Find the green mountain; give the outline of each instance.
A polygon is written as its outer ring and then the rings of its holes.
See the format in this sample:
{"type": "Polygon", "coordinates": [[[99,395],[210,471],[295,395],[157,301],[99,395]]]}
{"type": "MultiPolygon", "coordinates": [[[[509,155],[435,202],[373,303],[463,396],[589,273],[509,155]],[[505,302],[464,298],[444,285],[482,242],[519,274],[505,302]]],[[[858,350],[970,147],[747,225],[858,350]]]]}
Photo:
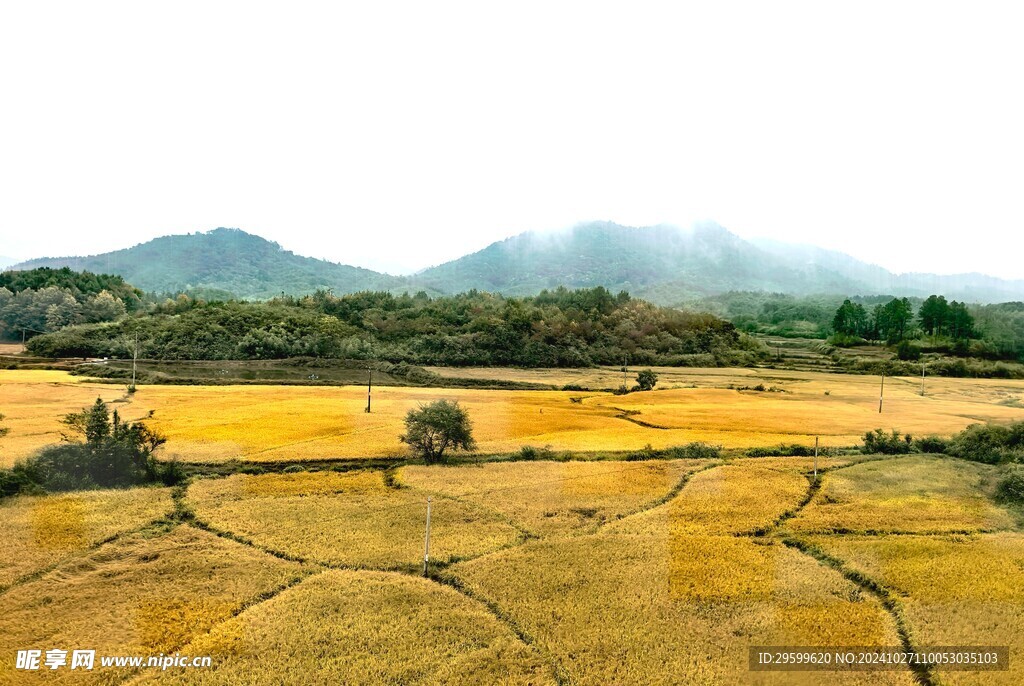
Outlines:
{"type": "Polygon", "coordinates": [[[657,303],[673,304],[698,296],[734,290],[759,290],[775,292],[849,292],[860,287],[856,281],[826,269],[794,265],[784,258],[774,256],[711,222],[686,230],[668,226],[633,228],[603,222],[580,225],[559,234],[525,233],[494,244],[474,254],[421,272],[414,280],[431,287],[455,292],[473,287],[513,294],[528,294],[556,286],[579,287],[604,286],[614,291],[624,290],[657,303]]]}
{"type": "Polygon", "coordinates": [[[19,264],[12,268],[61,267],[119,275],[135,286],[150,292],[192,291],[211,296],[265,299],[282,293],[301,295],[322,288],[341,294],[366,290],[438,294],[452,294],[474,289],[512,295],[531,295],[560,286],[583,288],[602,286],[614,292],[622,290],[660,305],[674,305],[732,291],[755,291],[803,295],[819,294],[924,296],[939,292],[948,298],[980,303],[1024,300],[1024,281],[1009,281],[981,275],[894,274],[841,253],[810,246],[760,240],[747,241],[708,221],[686,230],[670,226],[628,227],[606,222],[592,222],[562,232],[524,233],[490,245],[482,250],[405,278],[296,255],[271,242],[236,229],[163,237],[124,250],[87,257],[46,258],[19,264]]]}
{"type": "Polygon", "coordinates": [[[93,256],[36,259],[16,265],[13,269],[30,269],[40,267],[62,267],[123,276],[126,281],[143,290],[153,292],[197,291],[230,294],[245,299],[264,299],[285,293],[306,294],[320,288],[331,289],[340,294],[366,290],[390,290],[404,285],[404,279],[361,268],[296,255],[275,243],[237,229],[219,228],[208,232],[161,237],[130,248],[93,256]]]}
{"type": "Polygon", "coordinates": [[[932,293],[945,293],[948,297],[975,302],[998,302],[1024,298],[1024,281],[1008,281],[977,274],[943,276],[931,274],[896,274],[841,253],[808,246],[766,241],[746,241],[711,221],[687,229],[665,226],[632,228],[605,222],[585,223],[561,233],[524,233],[491,245],[481,251],[426,270],[413,277],[415,283],[450,293],[475,288],[522,296],[557,286],[578,287],[604,286],[613,291],[622,290],[660,305],[673,305],[731,291],[757,291],[804,295],[817,294],[926,296],[932,293]]]}

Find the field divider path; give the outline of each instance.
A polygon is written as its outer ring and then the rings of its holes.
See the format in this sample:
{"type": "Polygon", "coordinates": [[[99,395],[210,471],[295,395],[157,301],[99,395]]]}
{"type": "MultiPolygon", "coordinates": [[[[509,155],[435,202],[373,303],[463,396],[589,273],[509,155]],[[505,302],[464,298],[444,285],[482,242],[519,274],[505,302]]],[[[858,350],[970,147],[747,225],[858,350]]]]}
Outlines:
{"type": "Polygon", "coordinates": [[[603,527],[630,517],[636,516],[665,505],[680,495],[693,477],[700,473],[724,465],[725,461],[715,461],[683,475],[675,485],[664,495],[631,512],[614,517],[596,524],[590,534],[597,534],[603,527]]]}
{"type": "Polygon", "coordinates": [[[556,681],[559,686],[572,686],[573,682],[569,675],[565,673],[551,653],[537,642],[535,638],[519,625],[517,621],[503,608],[496,602],[487,598],[483,597],[466,587],[459,578],[443,569],[430,572],[427,578],[438,584],[452,589],[469,599],[483,606],[498,621],[505,626],[525,645],[538,652],[548,664],[556,681]]]}
{"type": "MultiPolygon", "coordinates": [[[[813,501],[823,485],[825,476],[829,473],[865,463],[898,459],[899,456],[884,456],[843,465],[819,469],[816,477],[811,471],[803,473],[809,482],[808,492],[797,506],[783,513],[769,526],[735,534],[738,536],[760,538],[769,536],[815,560],[820,564],[839,573],[849,581],[875,597],[892,618],[903,649],[908,652],[916,652],[910,628],[896,592],[868,576],[851,568],[842,560],[794,536],[780,534],[779,530],[785,522],[796,516],[813,501]]],[[[913,678],[922,686],[935,686],[937,682],[931,666],[920,664],[907,664],[913,678]]]]}
{"type": "MultiPolygon", "coordinates": [[[[840,573],[849,581],[875,596],[893,619],[903,648],[906,652],[917,653],[910,627],[897,593],[890,588],[861,572],[851,568],[842,560],[801,539],[793,537],[783,537],[781,543],[814,559],[823,565],[840,573]]],[[[916,681],[923,686],[938,686],[932,665],[911,662],[908,666],[916,681]]]]}
{"type": "Polygon", "coordinates": [[[0,585],[0,596],[16,587],[39,579],[66,563],[77,558],[88,554],[103,546],[129,536],[148,531],[154,531],[163,528],[168,531],[182,521],[181,505],[179,503],[179,493],[183,495],[185,487],[176,487],[171,495],[173,504],[172,510],[139,526],[115,533],[100,540],[93,542],[42,568],[21,576],[4,585],[0,585]]]}
{"type": "Polygon", "coordinates": [[[177,525],[172,513],[153,519],[140,526],[115,533],[103,539],[91,543],[84,547],[78,549],[67,556],[42,568],[19,577],[5,585],[0,585],[0,596],[21,585],[37,580],[70,561],[93,552],[103,546],[135,534],[153,530],[154,531],[164,527],[170,528],[177,525]]]}
{"type": "Polygon", "coordinates": [[[611,409],[616,410],[619,414],[614,415],[614,418],[624,420],[645,428],[649,428],[659,430],[670,430],[673,428],[647,422],[636,418],[641,412],[637,410],[629,410],[617,407],[611,406],[611,409]]]}

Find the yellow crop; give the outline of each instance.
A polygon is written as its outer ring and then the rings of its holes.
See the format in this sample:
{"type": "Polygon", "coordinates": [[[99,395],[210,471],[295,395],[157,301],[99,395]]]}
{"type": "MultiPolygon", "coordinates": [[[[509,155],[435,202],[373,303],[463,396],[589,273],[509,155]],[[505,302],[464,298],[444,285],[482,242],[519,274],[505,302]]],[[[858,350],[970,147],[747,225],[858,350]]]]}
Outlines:
{"type": "Polygon", "coordinates": [[[278,559],[230,541],[187,527],[178,527],[165,534],[134,534],[103,546],[42,576],[0,596],[0,683],[106,683],[113,674],[98,667],[85,675],[62,668],[53,672],[15,672],[13,656],[17,650],[60,648],[96,649],[98,654],[155,654],[174,651],[264,594],[298,580],[306,573],[298,564],[278,559]]]}
{"type": "MultiPolygon", "coordinates": [[[[501,607],[555,659],[574,684],[738,684],[752,681],[746,665],[748,644],[799,645],[898,645],[893,622],[879,604],[837,573],[796,552],[777,544],[762,545],[736,536],[687,536],[688,544],[677,548],[660,536],[603,534],[532,543],[454,566],[449,571],[476,594],[501,607]]],[[[829,675],[829,683],[910,684],[909,672],[829,675]]],[[[762,683],[800,683],[800,673],[764,673],[762,683]]],[[[803,683],[820,683],[820,674],[803,674],[803,683]]]]}
{"type": "Polygon", "coordinates": [[[1015,532],[972,536],[890,536],[876,537],[824,536],[810,538],[812,543],[854,568],[896,591],[917,644],[922,645],[1010,646],[1010,672],[939,672],[944,684],[1018,684],[1024,682],[1024,663],[1013,658],[1024,653],[1024,535],[1015,532]]]}
{"type": "MultiPolygon", "coordinates": [[[[106,400],[125,399],[117,406],[128,419],[145,419],[170,439],[162,454],[194,461],[312,459],[400,456],[408,453],[400,441],[405,413],[422,402],[443,398],[459,400],[469,411],[481,453],[511,452],[526,444],[578,451],[637,450],[648,444],[658,448],[698,441],[738,448],[796,442],[811,446],[817,434],[823,446],[856,444],[867,429],[895,427],[916,434],[951,434],[976,421],[1024,420],[1024,408],[1003,404],[1009,393],[1024,393],[1023,381],[963,379],[933,379],[927,397],[920,397],[913,379],[892,379],[887,386],[885,412],[877,413],[877,379],[863,376],[768,370],[690,370],[676,370],[700,386],[617,396],[597,392],[507,391],[381,387],[374,389],[373,413],[365,413],[365,388],[354,387],[224,386],[144,386],[128,399],[120,386],[84,383],[61,372],[0,372],[0,408],[12,433],[0,441],[0,465],[9,463],[59,439],[61,416],[90,404],[99,393],[106,400]],[[783,393],[731,390],[727,386],[752,386],[760,383],[782,389],[783,393]]],[[[528,371],[490,370],[489,374],[512,377],[528,371]]]]}
{"type": "MultiPolygon", "coordinates": [[[[230,531],[266,548],[311,561],[375,569],[413,569],[422,564],[427,494],[411,488],[396,489],[385,486],[380,472],[320,473],[305,475],[238,475],[219,480],[207,479],[198,481],[188,491],[188,504],[194,508],[197,517],[215,528],[230,531]]],[[[464,502],[434,496],[431,524],[431,559],[442,562],[487,552],[515,542],[522,534],[500,516],[464,502]]]]}
{"type": "Polygon", "coordinates": [[[0,500],[0,584],[1,588],[24,576],[45,568],[116,534],[137,528],[170,512],[172,508],[169,488],[138,488],[129,490],[106,490],[47,496],[22,496],[0,500]]]}
{"type": "Polygon", "coordinates": [[[1013,527],[1011,514],[993,504],[990,497],[996,468],[953,458],[914,455],[865,463],[831,473],[824,477],[823,485],[813,502],[788,524],[792,530],[802,532],[908,532],[912,533],[988,531],[1013,527]]]}
{"type": "Polygon", "coordinates": [[[537,652],[518,640],[514,634],[491,615],[484,606],[448,588],[421,578],[379,572],[327,571],[222,624],[183,651],[187,654],[213,654],[216,670],[181,670],[152,680],[161,684],[214,684],[255,686],[277,684],[443,684],[464,683],[495,684],[554,684],[554,677],[537,652]]]}
{"type": "Polygon", "coordinates": [[[741,533],[766,528],[787,511],[795,508],[806,495],[809,487],[809,481],[796,469],[784,470],[757,466],[757,460],[750,460],[751,464],[719,466],[699,473],[692,477],[680,495],[664,505],[613,524],[609,530],[620,533],[661,534],[668,532],[672,535],[696,533],[701,534],[741,533]]]}
{"type": "Polygon", "coordinates": [[[534,534],[542,535],[591,529],[603,522],[628,514],[669,493],[685,475],[710,463],[701,459],[642,462],[532,462],[492,463],[454,468],[410,466],[399,471],[401,481],[422,490],[441,493],[499,512],[534,534]]]}

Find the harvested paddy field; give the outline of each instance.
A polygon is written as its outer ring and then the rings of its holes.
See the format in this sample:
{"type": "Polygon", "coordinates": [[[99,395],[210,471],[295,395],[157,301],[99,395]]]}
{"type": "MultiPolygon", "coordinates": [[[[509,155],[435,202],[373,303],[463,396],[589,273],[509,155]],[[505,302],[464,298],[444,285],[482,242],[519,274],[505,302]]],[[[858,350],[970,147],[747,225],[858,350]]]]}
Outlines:
{"type": "Polygon", "coordinates": [[[10,659],[0,667],[0,682],[227,684],[325,683],[676,684],[810,684],[1019,683],[1020,671],[978,673],[899,669],[881,672],[748,672],[750,645],[1008,645],[1022,651],[1024,540],[1015,518],[990,496],[996,468],[938,456],[822,458],[819,485],[808,477],[814,461],[803,458],[564,462],[538,461],[288,473],[195,478],[171,500],[164,488],[17,498],[5,503],[21,523],[9,535],[25,539],[12,561],[46,551],[43,539],[30,537],[27,511],[58,512],[69,499],[96,521],[53,561],[43,556],[0,595],[0,655],[29,647],[94,646],[100,653],[211,655],[214,666],[204,669],[101,669],[86,675],[14,672],[10,659]],[[433,499],[429,577],[421,576],[426,497],[433,499]],[[913,499],[925,488],[945,513],[942,519],[913,499]],[[111,508],[127,512],[137,498],[137,513],[114,525],[108,521],[111,508]],[[832,503],[843,507],[835,517],[818,512],[832,503]],[[899,534],[876,533],[880,519],[899,534]],[[997,533],[938,533],[994,529],[997,533]],[[120,532],[106,544],[94,539],[120,532]]]}
{"type": "MultiPolygon", "coordinates": [[[[878,413],[878,379],[864,376],[744,369],[674,370],[699,385],[623,395],[577,391],[520,391],[375,387],[371,414],[366,413],[365,387],[250,386],[142,386],[130,397],[121,386],[101,384],[55,371],[0,371],[0,409],[11,432],[0,445],[0,466],[7,466],[44,446],[60,441],[62,416],[88,405],[99,395],[129,419],[143,419],[169,438],[162,455],[193,462],[312,460],[405,457],[406,450],[399,440],[406,411],[438,398],[457,400],[468,410],[481,454],[510,453],[525,445],[585,453],[637,450],[649,445],[656,449],[700,441],[735,449],[795,442],[810,446],[818,435],[823,446],[856,445],[865,431],[880,427],[918,434],[950,435],[975,422],[1023,420],[1024,409],[1010,401],[1024,397],[1024,381],[931,379],[927,396],[919,396],[919,379],[889,378],[883,414],[878,413]]],[[[518,370],[488,370],[493,374],[518,375],[518,370]]]]}

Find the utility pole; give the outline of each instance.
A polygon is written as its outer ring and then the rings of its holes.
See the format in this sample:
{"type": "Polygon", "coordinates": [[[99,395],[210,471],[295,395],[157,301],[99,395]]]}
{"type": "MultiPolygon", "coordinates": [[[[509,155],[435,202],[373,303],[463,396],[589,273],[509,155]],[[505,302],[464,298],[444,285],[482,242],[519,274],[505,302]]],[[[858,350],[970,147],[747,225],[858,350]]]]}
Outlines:
{"type": "Polygon", "coordinates": [[[925,396],[925,366],[922,362],[921,377],[921,389],[920,394],[922,397],[925,396]]]}
{"type": "Polygon", "coordinates": [[[819,447],[819,438],[820,437],[816,436],[815,441],[814,464],[814,477],[817,481],[817,470],[819,447]]]}
{"type": "Polygon", "coordinates": [[[372,368],[368,372],[368,380],[367,399],[367,403],[365,411],[367,413],[371,413],[371,404],[372,382],[372,368]]]}
{"type": "Polygon", "coordinates": [[[135,334],[133,353],[132,380],[130,389],[134,392],[136,389],[136,373],[138,352],[139,348],[138,337],[138,333],[135,334]]]}
{"type": "Polygon", "coordinates": [[[429,550],[430,536],[431,506],[431,497],[427,496],[427,513],[426,518],[425,541],[423,571],[424,578],[428,575],[429,550]]]}
{"type": "Polygon", "coordinates": [[[884,373],[882,374],[881,385],[879,405],[879,413],[882,413],[884,393],[884,387],[885,377],[884,373]]]}
{"type": "Polygon", "coordinates": [[[624,355],[623,370],[623,390],[628,389],[627,375],[628,361],[628,356],[624,355]]]}

